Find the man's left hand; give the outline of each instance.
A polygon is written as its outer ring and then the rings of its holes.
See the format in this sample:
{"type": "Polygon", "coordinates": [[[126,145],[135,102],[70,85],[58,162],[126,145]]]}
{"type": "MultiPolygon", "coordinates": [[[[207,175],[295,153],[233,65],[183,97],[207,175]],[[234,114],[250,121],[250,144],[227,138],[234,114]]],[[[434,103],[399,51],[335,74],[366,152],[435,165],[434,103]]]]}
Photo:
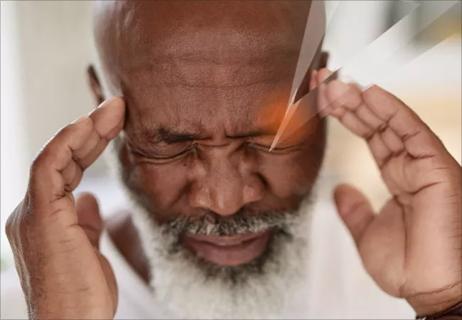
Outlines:
{"type": "Polygon", "coordinates": [[[381,210],[376,215],[369,202],[363,194],[351,186],[341,185],[336,188],[334,196],[338,212],[352,235],[366,270],[383,290],[396,297],[405,298],[419,315],[432,314],[446,309],[462,300],[462,252],[461,167],[431,130],[412,110],[396,97],[377,86],[373,86],[362,93],[355,85],[336,80],[326,84],[320,84],[330,73],[325,69],[314,73],[311,82],[312,87],[319,86],[319,106],[321,113],[335,117],[349,130],[365,139],[391,196],[381,210]]]}

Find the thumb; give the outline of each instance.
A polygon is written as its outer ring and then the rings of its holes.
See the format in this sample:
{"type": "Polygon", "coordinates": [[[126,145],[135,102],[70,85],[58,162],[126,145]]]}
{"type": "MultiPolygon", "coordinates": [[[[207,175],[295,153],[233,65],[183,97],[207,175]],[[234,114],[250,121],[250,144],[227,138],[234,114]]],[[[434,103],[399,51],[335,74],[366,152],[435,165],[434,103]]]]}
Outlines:
{"type": "Polygon", "coordinates": [[[372,207],[366,197],[359,191],[355,188],[349,185],[344,184],[336,187],[334,193],[334,197],[337,209],[338,212],[343,221],[350,232],[357,246],[358,246],[364,232],[375,217],[372,207]]]}
{"type": "Polygon", "coordinates": [[[103,227],[103,222],[99,212],[99,207],[96,198],[92,194],[88,193],[82,193],[78,198],[76,202],[76,209],[78,220],[79,225],[85,232],[92,245],[98,248],[99,246],[99,240],[103,227]]]}

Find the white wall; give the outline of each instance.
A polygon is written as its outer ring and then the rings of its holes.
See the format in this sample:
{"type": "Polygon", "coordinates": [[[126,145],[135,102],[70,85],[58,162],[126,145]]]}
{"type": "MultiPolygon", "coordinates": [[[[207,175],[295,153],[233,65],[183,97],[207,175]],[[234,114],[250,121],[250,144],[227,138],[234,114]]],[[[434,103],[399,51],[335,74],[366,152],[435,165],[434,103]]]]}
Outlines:
{"type": "MultiPolygon", "coordinates": [[[[91,60],[93,40],[91,30],[91,1],[70,1],[66,2],[48,1],[17,1],[5,2],[1,1],[1,193],[2,251],[8,248],[3,231],[6,218],[21,199],[26,187],[28,172],[28,167],[34,156],[45,142],[60,128],[80,115],[89,112],[95,105],[87,87],[85,73],[86,67],[91,60]]],[[[98,164],[92,173],[98,172],[102,165],[98,164]]]]}

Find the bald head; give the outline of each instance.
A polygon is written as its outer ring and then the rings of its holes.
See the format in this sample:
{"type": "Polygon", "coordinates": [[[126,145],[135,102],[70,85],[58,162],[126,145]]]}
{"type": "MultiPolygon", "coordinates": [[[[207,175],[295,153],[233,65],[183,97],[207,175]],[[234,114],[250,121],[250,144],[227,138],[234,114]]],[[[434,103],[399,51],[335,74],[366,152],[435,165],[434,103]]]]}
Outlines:
{"type": "MultiPolygon", "coordinates": [[[[296,212],[303,200],[308,197],[318,174],[323,154],[325,138],[324,122],[316,117],[302,128],[296,139],[284,141],[272,153],[268,151],[288,102],[301,45],[311,7],[311,1],[134,1],[98,2],[95,12],[95,39],[110,94],[123,96],[127,107],[125,126],[118,145],[118,153],[123,181],[138,205],[157,223],[166,225],[174,219],[210,216],[217,221],[229,221],[235,218],[238,224],[246,224],[242,216],[270,216],[283,212],[296,212]]],[[[280,247],[278,243],[271,241],[282,229],[271,226],[273,234],[262,237],[258,245],[233,254],[219,250],[201,249],[190,244],[180,234],[175,241],[187,252],[218,266],[231,266],[244,265],[252,261],[261,265],[273,259],[264,253],[274,252],[270,247],[280,247]]],[[[147,239],[154,233],[153,229],[140,230],[140,235],[147,239]]],[[[278,292],[284,295],[284,291],[263,289],[262,301],[266,298],[267,292],[278,292]]],[[[144,248],[147,253],[156,251],[149,244],[144,248]]],[[[246,300],[245,296],[237,291],[231,294],[246,300]]],[[[207,305],[210,300],[198,294],[207,305]]],[[[232,303],[242,300],[223,299],[232,303]]],[[[209,297],[217,297],[211,290],[209,297]]],[[[196,273],[183,272],[189,276],[196,273]]]]}
{"type": "Polygon", "coordinates": [[[229,86],[244,85],[281,76],[281,72],[292,72],[297,58],[310,6],[310,1],[118,1],[112,2],[104,1],[97,4],[95,10],[95,34],[97,47],[105,70],[113,85],[120,86],[123,81],[123,74],[128,70],[150,69],[157,74],[162,74],[162,80],[154,81],[170,84],[182,84],[194,86],[229,86]]]}
{"type": "Polygon", "coordinates": [[[98,2],[95,9],[95,37],[103,71],[110,94],[123,96],[127,106],[121,157],[128,183],[144,200],[146,208],[167,220],[171,215],[191,214],[201,210],[234,212],[264,196],[269,197],[260,206],[269,209],[294,207],[311,187],[322,157],[324,142],[323,124],[315,120],[299,136],[302,141],[291,141],[283,153],[293,160],[277,158],[283,165],[266,157],[261,159],[275,134],[281,113],[286,107],[311,5],[310,1],[132,1],[98,2]],[[261,187],[273,185],[265,196],[261,187]],[[247,146],[251,149],[252,158],[248,158],[247,146]],[[267,182],[260,181],[264,175],[268,175],[267,182]],[[301,143],[311,148],[299,149],[301,143]],[[141,165],[148,160],[149,166],[141,165]]]}

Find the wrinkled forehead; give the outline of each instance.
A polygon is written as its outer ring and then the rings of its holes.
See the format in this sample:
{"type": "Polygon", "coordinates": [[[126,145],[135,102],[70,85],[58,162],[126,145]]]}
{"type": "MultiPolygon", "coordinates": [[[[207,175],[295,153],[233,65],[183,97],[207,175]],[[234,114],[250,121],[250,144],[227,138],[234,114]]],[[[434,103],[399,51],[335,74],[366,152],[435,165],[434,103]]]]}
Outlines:
{"type": "Polygon", "coordinates": [[[181,58],[191,61],[198,60],[214,63],[236,63],[250,61],[263,61],[276,60],[282,56],[290,55],[297,56],[310,6],[310,1],[141,1],[104,1],[95,5],[95,29],[96,43],[104,64],[112,68],[136,68],[162,59],[181,58]]]}
{"type": "MultiPolygon", "coordinates": [[[[171,114],[181,114],[182,108],[211,111],[223,105],[233,106],[232,110],[249,109],[253,105],[260,105],[271,95],[284,96],[288,92],[296,64],[310,7],[310,1],[118,1],[114,3],[104,2],[98,5],[95,12],[95,33],[97,45],[107,79],[115,91],[121,90],[131,102],[132,113],[152,110],[152,105],[162,103],[171,114]]],[[[221,112],[227,120],[239,113],[228,109],[221,112]]]]}

